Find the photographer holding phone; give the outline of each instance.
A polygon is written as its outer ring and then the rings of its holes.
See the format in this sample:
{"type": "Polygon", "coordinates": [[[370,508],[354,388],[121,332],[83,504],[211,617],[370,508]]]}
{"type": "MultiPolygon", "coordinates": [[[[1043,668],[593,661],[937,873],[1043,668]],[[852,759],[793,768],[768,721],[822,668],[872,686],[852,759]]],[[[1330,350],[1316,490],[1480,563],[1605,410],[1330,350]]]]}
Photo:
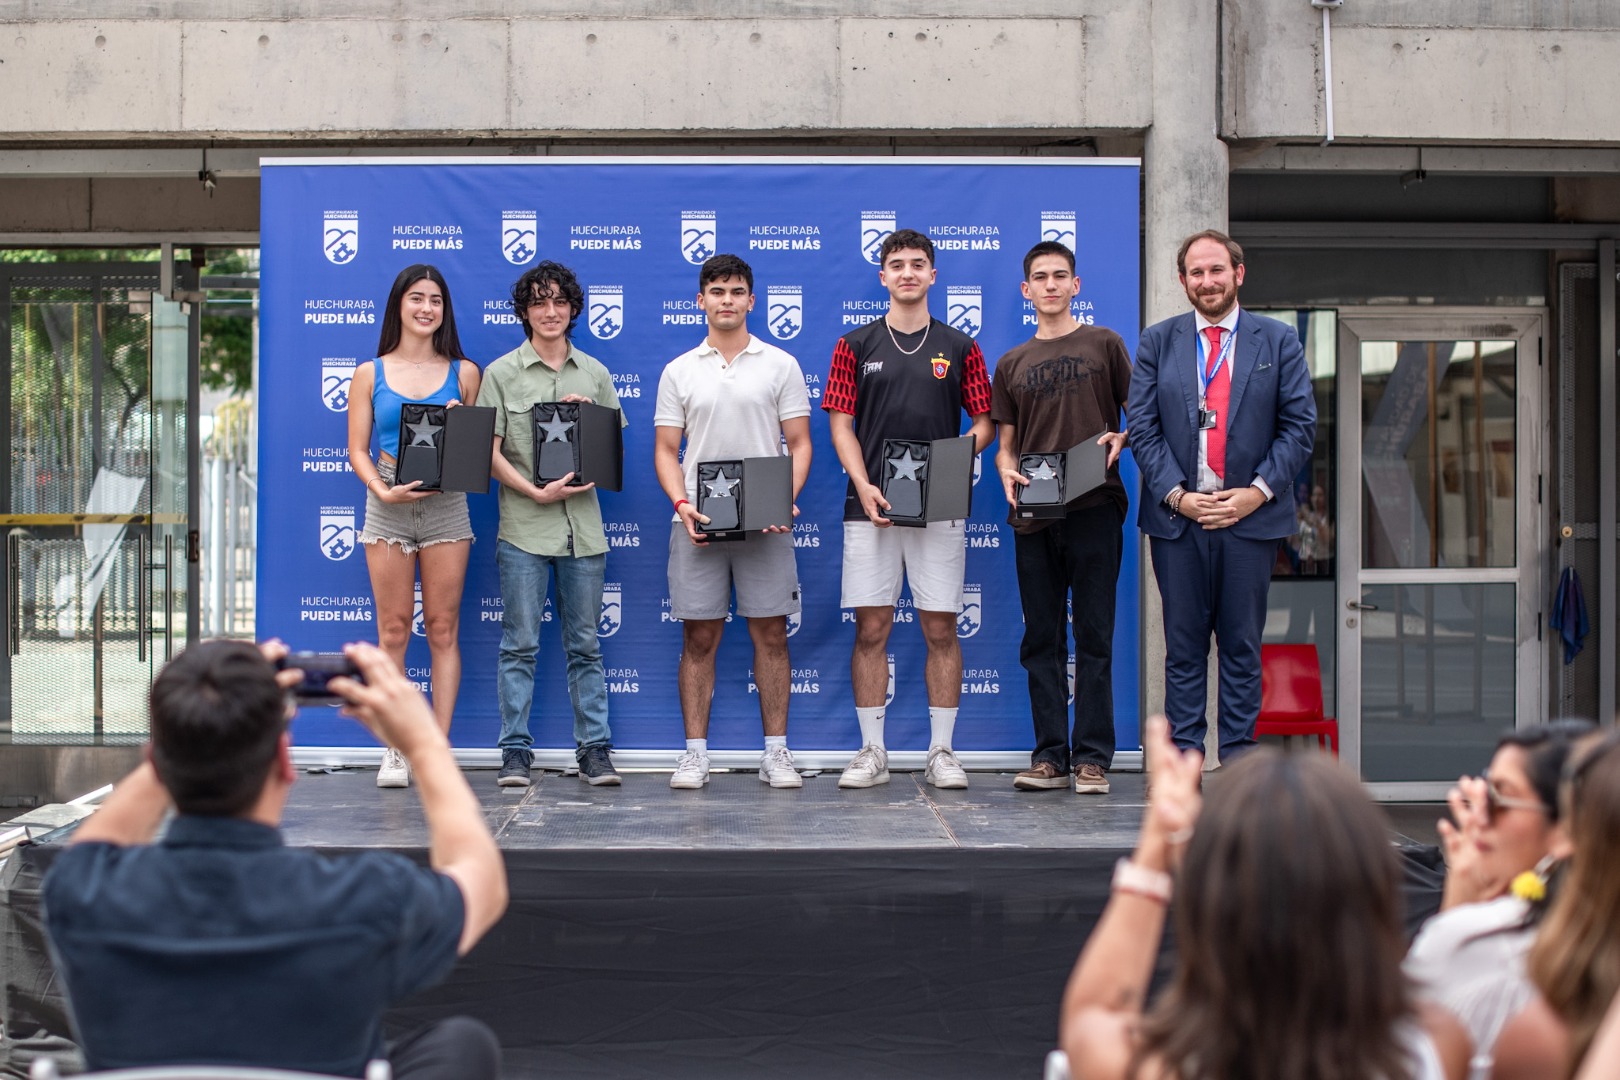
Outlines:
{"type": "Polygon", "coordinates": [[[166,666],[152,685],[147,757],[82,824],[45,877],[42,892],[46,927],[87,1065],[96,1070],[187,1064],[266,1067],[359,1077],[370,1060],[387,1057],[397,1079],[498,1077],[500,1050],[492,1032],[479,1021],[452,1017],[384,1045],[381,1020],[384,1009],[440,981],[505,912],[508,887],[501,855],[426,700],[382,650],[362,643],[344,649],[360,677],[331,677],[327,687],[379,738],[398,748],[413,768],[430,832],[430,869],[395,854],[377,851],[334,857],[284,845],[279,827],[295,772],[290,757],[288,692],[305,680],[303,670],[273,666],[288,653],[283,644],[211,640],[191,645],[166,666]],[[153,839],[171,806],[177,814],[159,843],[153,839]]]}

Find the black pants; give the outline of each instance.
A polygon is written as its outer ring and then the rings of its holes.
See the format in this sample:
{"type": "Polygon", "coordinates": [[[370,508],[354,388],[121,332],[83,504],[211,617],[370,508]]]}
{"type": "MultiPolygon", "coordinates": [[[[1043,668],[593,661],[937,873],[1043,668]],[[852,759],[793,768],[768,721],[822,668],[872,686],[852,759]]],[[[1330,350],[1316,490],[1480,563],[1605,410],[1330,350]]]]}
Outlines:
{"type": "Polygon", "coordinates": [[[1036,743],[1031,764],[1047,760],[1065,771],[1089,763],[1109,768],[1115,747],[1112,683],[1112,643],[1115,619],[1115,597],[1123,545],[1123,511],[1111,502],[1070,512],[1065,518],[1034,534],[1015,534],[1016,567],[1025,626],[1019,657],[1027,673],[1036,743]],[[1074,647],[1073,726],[1071,739],[1068,720],[1066,599],[1071,598],[1074,647]]]}
{"type": "Polygon", "coordinates": [[[415,1030],[388,1045],[388,1058],[392,1067],[394,1080],[498,1080],[500,1073],[500,1048],[493,1031],[480,1021],[458,1015],[415,1030]]]}

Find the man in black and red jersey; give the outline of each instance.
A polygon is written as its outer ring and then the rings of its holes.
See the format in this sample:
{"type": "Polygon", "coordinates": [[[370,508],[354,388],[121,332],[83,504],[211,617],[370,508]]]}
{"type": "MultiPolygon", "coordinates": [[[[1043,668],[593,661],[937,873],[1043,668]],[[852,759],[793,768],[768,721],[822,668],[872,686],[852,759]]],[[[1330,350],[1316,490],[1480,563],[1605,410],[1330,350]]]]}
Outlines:
{"type": "Polygon", "coordinates": [[[883,723],[888,676],[886,645],[904,579],[908,581],[927,649],[925,676],[930,708],[930,746],[925,779],[938,788],[966,788],[968,779],[951,746],[961,688],[962,658],[956,631],[965,558],[963,521],[935,521],[922,528],[893,528],[883,512],[891,508],[879,489],[884,440],[931,440],[961,435],[961,412],[969,414],[976,453],[992,442],[991,389],[982,352],[970,337],[931,317],[926,297],[936,278],[933,242],[917,231],[902,229],[887,236],[880,249],[880,280],[891,294],[887,314],[838,340],[821,406],[827,410],[834,447],[849,478],[845,507],[842,607],[855,609],[857,629],[850,670],[862,748],[840,776],[841,788],[866,788],[889,781],[883,723]]]}

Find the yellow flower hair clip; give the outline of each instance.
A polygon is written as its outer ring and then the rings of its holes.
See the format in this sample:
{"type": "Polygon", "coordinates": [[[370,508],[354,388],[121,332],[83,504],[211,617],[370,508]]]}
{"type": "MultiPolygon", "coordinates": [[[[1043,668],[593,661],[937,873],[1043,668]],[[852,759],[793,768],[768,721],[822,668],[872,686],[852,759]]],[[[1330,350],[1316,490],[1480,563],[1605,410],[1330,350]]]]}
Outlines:
{"type": "Polygon", "coordinates": [[[1533,870],[1527,870],[1514,877],[1510,885],[1510,891],[1516,897],[1529,903],[1536,903],[1545,899],[1546,893],[1546,884],[1542,877],[1533,870]]]}

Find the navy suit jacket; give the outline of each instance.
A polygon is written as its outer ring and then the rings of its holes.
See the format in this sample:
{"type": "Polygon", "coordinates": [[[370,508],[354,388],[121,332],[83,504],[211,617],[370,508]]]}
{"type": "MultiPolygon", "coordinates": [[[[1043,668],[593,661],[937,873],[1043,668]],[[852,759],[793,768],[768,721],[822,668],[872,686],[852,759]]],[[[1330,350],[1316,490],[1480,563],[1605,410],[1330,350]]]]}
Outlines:
{"type": "MultiPolygon", "coordinates": [[[[1294,329],[1277,320],[1240,311],[1231,358],[1231,386],[1226,431],[1226,486],[1245,487],[1258,475],[1275,496],[1230,529],[1235,536],[1256,540],[1282,539],[1297,530],[1294,489],[1297,476],[1310,460],[1316,429],[1316,409],[1303,347],[1294,329]]],[[[1188,526],[1187,518],[1172,514],[1163,499],[1177,484],[1196,491],[1198,444],[1197,412],[1199,348],[1194,314],[1189,312],[1149,326],[1140,336],[1127,407],[1129,443],[1143,481],[1137,516],[1141,530],[1151,537],[1176,538],[1188,526]]]]}

